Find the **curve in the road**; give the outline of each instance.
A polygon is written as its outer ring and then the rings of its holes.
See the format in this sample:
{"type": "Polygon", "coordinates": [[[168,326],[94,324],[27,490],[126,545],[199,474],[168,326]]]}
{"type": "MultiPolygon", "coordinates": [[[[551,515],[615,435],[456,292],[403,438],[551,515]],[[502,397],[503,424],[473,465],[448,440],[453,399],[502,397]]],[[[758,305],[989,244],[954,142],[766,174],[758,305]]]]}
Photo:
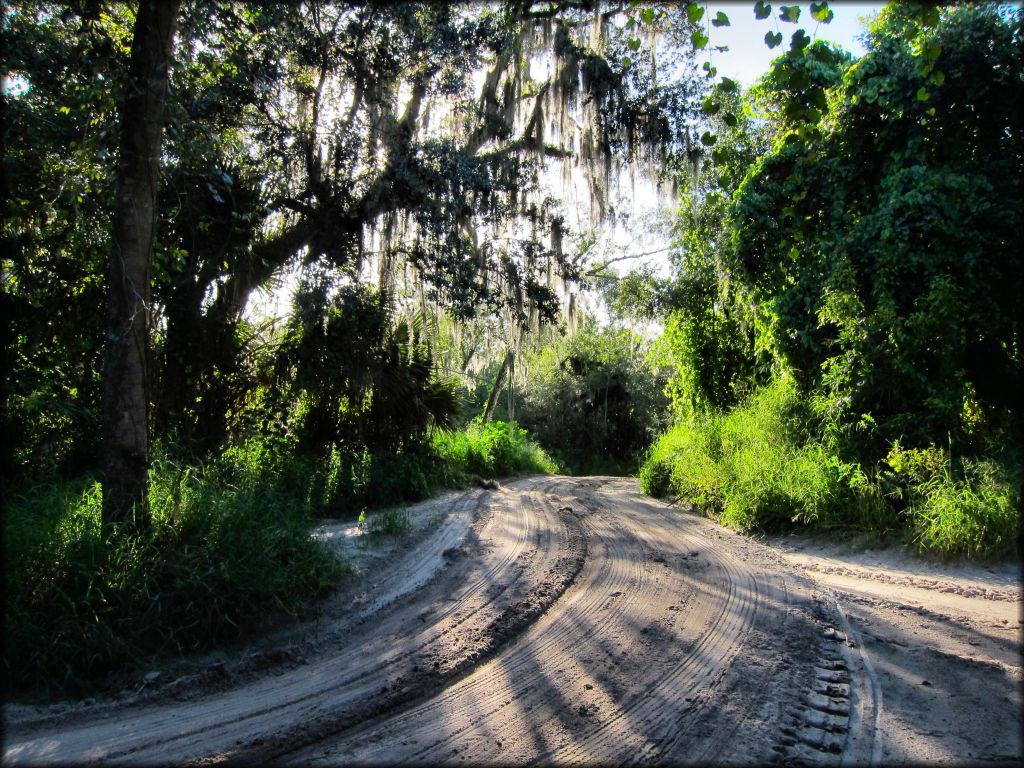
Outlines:
{"type": "Polygon", "coordinates": [[[634,481],[602,478],[533,478],[513,482],[493,494],[477,491],[453,498],[452,513],[430,536],[377,578],[375,598],[338,620],[299,666],[190,701],[160,701],[85,711],[67,723],[44,718],[6,723],[5,762],[243,762],[347,763],[371,762],[572,763],[765,761],[791,759],[836,764],[848,743],[862,750],[870,723],[843,715],[842,686],[821,679],[858,671],[829,660],[820,638],[834,614],[805,578],[768,558],[756,544],[637,494],[634,481]]]}

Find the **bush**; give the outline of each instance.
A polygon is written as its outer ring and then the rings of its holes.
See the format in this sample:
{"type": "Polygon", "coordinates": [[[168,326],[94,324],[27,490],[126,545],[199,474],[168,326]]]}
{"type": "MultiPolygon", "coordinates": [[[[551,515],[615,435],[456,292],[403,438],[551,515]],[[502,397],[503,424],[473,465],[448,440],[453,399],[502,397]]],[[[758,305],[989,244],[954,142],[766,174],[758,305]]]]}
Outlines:
{"type": "Polygon", "coordinates": [[[635,471],[637,458],[651,443],[664,426],[667,401],[662,392],[664,382],[648,363],[646,342],[627,330],[597,329],[591,321],[584,323],[576,335],[562,338],[523,361],[527,376],[516,412],[535,440],[575,474],[635,471]]]}
{"type": "Polygon", "coordinates": [[[416,450],[396,455],[333,448],[322,462],[296,455],[294,444],[284,439],[252,439],[228,448],[214,461],[201,467],[173,460],[157,449],[149,481],[154,526],[144,536],[117,534],[105,544],[101,528],[101,490],[95,479],[39,486],[7,500],[4,519],[4,570],[6,579],[4,676],[6,685],[23,692],[84,695],[108,673],[156,657],[192,652],[244,639],[274,623],[304,615],[344,572],[344,565],[310,535],[312,514],[355,515],[367,507],[392,507],[374,518],[373,532],[399,536],[409,528],[405,511],[392,505],[423,499],[440,486],[466,486],[470,474],[495,475],[557,471],[557,467],[515,423],[474,423],[464,432],[439,431],[416,450]]]}
{"type": "Polygon", "coordinates": [[[884,501],[858,465],[847,463],[807,437],[807,415],[793,385],[783,380],[761,390],[742,405],[725,413],[698,413],[675,426],[657,441],[640,471],[641,485],[645,492],[657,495],[672,494],[690,499],[722,522],[741,531],[779,531],[798,525],[816,524],[831,527],[885,524],[884,501]]]}
{"type": "Polygon", "coordinates": [[[463,431],[436,431],[431,438],[430,449],[440,466],[438,476],[448,484],[457,483],[460,475],[473,474],[488,476],[511,475],[526,472],[546,473],[551,474],[559,471],[558,465],[534,442],[528,438],[526,430],[513,423],[494,421],[483,424],[479,419],[474,421],[463,431]]]}
{"type": "Polygon", "coordinates": [[[725,413],[695,414],[667,431],[652,448],[640,472],[641,487],[647,494],[688,498],[724,524],[742,531],[780,531],[797,525],[827,530],[842,529],[883,536],[893,533],[908,537],[925,553],[941,556],[998,557],[1013,554],[1019,538],[1020,463],[1008,454],[1003,460],[960,460],[954,465],[946,451],[935,446],[910,449],[894,443],[882,468],[873,466],[868,473],[861,465],[843,460],[827,443],[814,437],[803,401],[791,384],[778,382],[759,391],[744,404],[725,413]]]}
{"type": "Polygon", "coordinates": [[[1011,460],[1001,462],[991,459],[952,461],[948,451],[933,445],[922,448],[906,449],[897,440],[885,460],[891,471],[884,478],[895,490],[891,492],[895,498],[906,502],[905,514],[915,542],[921,550],[944,557],[998,557],[1012,554],[1017,546],[1020,528],[1020,464],[1011,460]]]}
{"type": "Polygon", "coordinates": [[[344,567],[310,535],[309,507],[287,484],[286,474],[267,446],[249,444],[233,450],[208,468],[180,467],[165,459],[156,461],[151,476],[152,529],[143,535],[116,534],[104,544],[101,528],[100,484],[91,480],[38,488],[8,500],[4,523],[4,564],[6,581],[4,683],[27,693],[87,694],[105,674],[149,657],[181,654],[247,638],[251,633],[284,619],[302,615],[336,582],[344,567]]]}

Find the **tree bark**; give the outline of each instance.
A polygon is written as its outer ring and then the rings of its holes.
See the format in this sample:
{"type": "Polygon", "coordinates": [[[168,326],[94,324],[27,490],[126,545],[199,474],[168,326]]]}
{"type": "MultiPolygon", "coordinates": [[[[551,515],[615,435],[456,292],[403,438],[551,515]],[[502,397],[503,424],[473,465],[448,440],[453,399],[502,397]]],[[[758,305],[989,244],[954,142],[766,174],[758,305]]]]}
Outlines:
{"type": "Polygon", "coordinates": [[[509,350],[495,380],[490,393],[488,399],[483,416],[483,423],[487,423],[491,417],[500,391],[505,378],[512,365],[514,358],[513,352],[509,350]]]}
{"type": "Polygon", "coordinates": [[[113,218],[113,244],[108,269],[107,347],[105,351],[103,393],[103,525],[124,523],[136,531],[147,528],[151,521],[148,502],[149,447],[148,443],[149,385],[147,374],[149,343],[150,277],[155,230],[161,139],[170,65],[179,0],[141,0],[134,27],[128,85],[121,109],[120,155],[116,175],[116,194],[113,218]]]}

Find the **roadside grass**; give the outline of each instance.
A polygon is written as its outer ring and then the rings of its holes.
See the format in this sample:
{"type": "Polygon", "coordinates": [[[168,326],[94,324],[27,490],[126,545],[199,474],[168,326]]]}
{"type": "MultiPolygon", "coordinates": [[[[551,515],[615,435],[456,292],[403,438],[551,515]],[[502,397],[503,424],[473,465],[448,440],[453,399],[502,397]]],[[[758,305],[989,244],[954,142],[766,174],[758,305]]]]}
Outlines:
{"type": "Polygon", "coordinates": [[[105,542],[101,526],[101,488],[94,477],[40,484],[4,498],[3,551],[5,652],[3,665],[4,689],[29,698],[89,695],[121,673],[163,657],[181,656],[241,641],[283,622],[294,621],[315,611],[317,602],[350,572],[325,544],[310,536],[315,517],[356,517],[363,508],[385,508],[373,518],[373,534],[403,536],[410,527],[403,503],[423,499],[440,488],[471,486],[474,476],[558,471],[556,464],[513,423],[473,424],[463,432],[435,432],[426,443],[405,454],[384,456],[334,450],[325,460],[298,456],[289,441],[271,438],[251,439],[226,449],[216,460],[201,464],[178,457],[156,445],[150,477],[150,493],[153,527],[143,535],[117,534],[105,542]]]}
{"type": "Polygon", "coordinates": [[[240,640],[280,621],[304,616],[345,570],[326,547],[309,536],[312,521],[301,500],[271,473],[266,477],[247,473],[235,456],[203,469],[183,467],[159,457],[151,472],[152,529],[141,535],[118,533],[105,542],[101,528],[101,496],[99,484],[92,479],[40,487],[7,500],[4,523],[5,629],[4,678],[9,689],[40,695],[85,695],[107,674],[149,658],[189,653],[240,640]]]}
{"type": "Polygon", "coordinates": [[[401,537],[407,535],[411,528],[407,507],[389,507],[367,518],[365,510],[359,515],[359,524],[370,536],[385,537],[401,537]]]}
{"type": "Polygon", "coordinates": [[[686,498],[723,524],[744,532],[778,532],[800,528],[810,531],[868,535],[879,540],[906,540],[924,553],[939,557],[999,558],[1014,554],[1018,539],[1021,469],[1010,459],[961,460],[952,465],[945,450],[933,447],[907,452],[896,445],[883,464],[865,469],[859,463],[845,461],[809,429],[807,408],[790,384],[777,382],[755,393],[747,402],[725,413],[700,414],[677,424],[661,436],[651,448],[639,472],[642,490],[654,496],[686,498]]]}
{"type": "Polygon", "coordinates": [[[434,479],[441,485],[464,485],[468,476],[475,475],[486,477],[504,476],[525,473],[538,473],[553,474],[560,471],[559,465],[536,443],[529,438],[526,431],[513,422],[493,421],[484,424],[475,419],[462,431],[435,431],[430,438],[429,449],[435,463],[434,479]]]}

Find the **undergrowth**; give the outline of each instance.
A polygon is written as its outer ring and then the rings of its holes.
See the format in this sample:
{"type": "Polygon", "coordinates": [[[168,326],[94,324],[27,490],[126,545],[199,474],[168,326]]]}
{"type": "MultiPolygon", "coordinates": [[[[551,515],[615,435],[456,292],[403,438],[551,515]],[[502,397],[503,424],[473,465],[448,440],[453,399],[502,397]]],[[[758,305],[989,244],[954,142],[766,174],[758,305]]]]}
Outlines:
{"type": "Polygon", "coordinates": [[[26,696],[85,696],[110,675],[164,657],[192,653],[246,639],[273,624],[298,618],[315,609],[317,599],[337,584],[347,568],[309,534],[315,516],[353,517],[366,507],[394,507],[375,517],[380,533],[399,536],[409,527],[401,503],[425,498],[437,488],[468,486],[474,475],[501,476],[525,472],[555,472],[558,468],[514,423],[473,424],[464,432],[437,432],[417,448],[401,455],[376,456],[365,452],[330,451],[328,457],[301,457],[286,439],[251,439],[226,450],[216,460],[202,464],[172,456],[158,445],[149,480],[153,526],[145,535],[115,535],[105,542],[101,529],[101,488],[94,478],[40,484],[5,499],[4,529],[5,627],[4,682],[7,689],[26,696]]]}
{"type": "Polygon", "coordinates": [[[300,616],[339,579],[343,566],[309,535],[311,521],[305,504],[272,469],[263,476],[230,454],[206,468],[184,467],[159,458],[151,472],[152,528],[142,535],[115,534],[105,543],[101,528],[101,491],[98,483],[90,480],[35,488],[8,500],[4,523],[4,563],[6,583],[4,675],[10,688],[37,694],[84,695],[105,675],[151,657],[184,654],[239,640],[280,620],[300,616]]]}
{"type": "Polygon", "coordinates": [[[910,539],[922,552],[942,557],[999,558],[1013,553],[1018,543],[1020,468],[1007,458],[950,461],[948,452],[935,446],[905,451],[897,442],[884,461],[870,468],[840,457],[837,450],[815,436],[807,406],[790,383],[778,382],[757,392],[747,402],[727,412],[697,414],[668,430],[652,447],[640,471],[641,487],[650,495],[688,498],[706,513],[739,531],[778,532],[798,527],[821,531],[860,532],[883,538],[910,539]]]}

